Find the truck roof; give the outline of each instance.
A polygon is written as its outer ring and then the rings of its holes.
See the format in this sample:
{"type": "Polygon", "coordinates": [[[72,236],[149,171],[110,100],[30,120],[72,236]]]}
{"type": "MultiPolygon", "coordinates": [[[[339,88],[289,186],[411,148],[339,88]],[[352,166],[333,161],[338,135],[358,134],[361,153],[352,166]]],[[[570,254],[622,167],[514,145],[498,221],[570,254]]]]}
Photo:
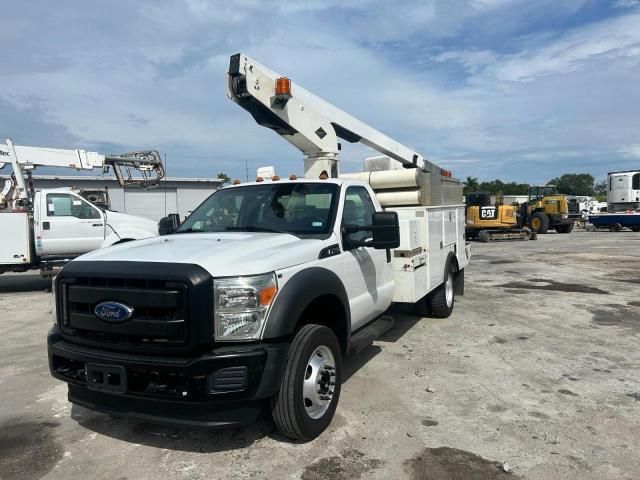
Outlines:
{"type": "Polygon", "coordinates": [[[627,173],[631,174],[640,173],[640,169],[636,169],[634,170],[618,171],[608,172],[608,175],[617,174],[627,174],[627,173]]]}
{"type": "Polygon", "coordinates": [[[323,180],[317,179],[312,179],[298,178],[294,180],[286,179],[274,180],[268,179],[258,182],[244,182],[224,187],[225,188],[233,188],[245,186],[258,185],[263,185],[267,183],[332,183],[340,186],[346,183],[357,185],[367,185],[369,183],[359,180],[344,178],[331,178],[323,180]]]}

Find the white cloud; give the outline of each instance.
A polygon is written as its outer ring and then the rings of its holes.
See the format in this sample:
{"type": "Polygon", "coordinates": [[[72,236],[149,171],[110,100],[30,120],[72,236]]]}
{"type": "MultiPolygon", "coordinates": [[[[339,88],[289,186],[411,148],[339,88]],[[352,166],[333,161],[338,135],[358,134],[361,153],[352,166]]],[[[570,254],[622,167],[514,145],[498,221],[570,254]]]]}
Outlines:
{"type": "Polygon", "coordinates": [[[630,8],[634,8],[640,6],[640,0],[615,0],[613,4],[615,8],[626,9],[630,8]]]}
{"type": "Polygon", "coordinates": [[[640,159],[640,144],[632,144],[630,145],[626,145],[622,147],[618,150],[620,154],[627,158],[634,159],[640,159]]]}
{"type": "Polygon", "coordinates": [[[531,81],[542,76],[579,71],[598,62],[604,63],[618,59],[625,59],[637,65],[640,60],[640,15],[631,15],[611,20],[605,21],[587,28],[578,28],[557,40],[537,50],[524,52],[505,57],[503,62],[495,67],[495,78],[504,81],[531,81]]]}

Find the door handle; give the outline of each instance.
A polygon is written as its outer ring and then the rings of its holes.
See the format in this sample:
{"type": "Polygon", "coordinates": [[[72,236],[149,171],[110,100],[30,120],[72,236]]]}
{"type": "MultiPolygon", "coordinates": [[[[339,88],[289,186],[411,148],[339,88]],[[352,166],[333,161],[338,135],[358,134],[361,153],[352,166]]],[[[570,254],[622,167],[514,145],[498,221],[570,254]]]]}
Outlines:
{"type": "Polygon", "coordinates": [[[50,222],[48,222],[44,221],[46,222],[42,222],[42,226],[43,230],[50,230],[50,222]]]}
{"type": "Polygon", "coordinates": [[[104,225],[101,223],[96,223],[91,226],[95,227],[101,227],[104,225]]]}

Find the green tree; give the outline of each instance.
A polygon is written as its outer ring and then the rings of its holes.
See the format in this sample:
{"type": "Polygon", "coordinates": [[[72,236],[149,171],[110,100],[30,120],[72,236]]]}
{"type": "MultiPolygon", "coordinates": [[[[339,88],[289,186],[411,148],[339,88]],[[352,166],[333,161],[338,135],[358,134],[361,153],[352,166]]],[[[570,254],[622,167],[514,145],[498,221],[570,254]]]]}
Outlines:
{"type": "Polygon", "coordinates": [[[594,194],[597,200],[602,202],[606,201],[607,197],[607,193],[608,187],[607,180],[603,180],[594,184],[594,194]]]}
{"type": "Polygon", "coordinates": [[[499,179],[482,182],[478,185],[479,191],[484,191],[493,194],[501,193],[505,195],[526,195],[528,192],[528,184],[513,182],[506,183],[499,179]]]}
{"type": "Polygon", "coordinates": [[[231,179],[227,174],[223,172],[219,172],[217,175],[217,178],[222,181],[223,184],[231,181],[231,179]]]}
{"type": "Polygon", "coordinates": [[[558,192],[562,194],[573,195],[593,196],[595,194],[594,185],[594,179],[593,175],[586,173],[580,174],[564,174],[559,177],[554,178],[547,183],[547,185],[554,185],[558,187],[558,192]]]}
{"type": "Polygon", "coordinates": [[[479,191],[479,183],[477,177],[473,177],[467,176],[465,181],[464,184],[463,190],[465,195],[469,193],[475,192],[479,191]]]}

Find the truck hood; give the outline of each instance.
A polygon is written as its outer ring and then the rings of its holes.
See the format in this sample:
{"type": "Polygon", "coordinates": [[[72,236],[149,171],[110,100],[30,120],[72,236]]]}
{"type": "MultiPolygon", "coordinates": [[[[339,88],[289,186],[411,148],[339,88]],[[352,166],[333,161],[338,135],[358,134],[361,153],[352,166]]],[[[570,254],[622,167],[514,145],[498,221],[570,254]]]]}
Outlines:
{"type": "Polygon", "coordinates": [[[95,251],[80,257],[73,261],[120,261],[186,263],[200,265],[214,277],[246,275],[265,273],[316,260],[325,242],[317,239],[301,239],[293,235],[276,233],[248,232],[228,232],[223,233],[192,233],[176,234],[130,242],[95,251]]]}
{"type": "Polygon", "coordinates": [[[135,232],[134,239],[145,238],[158,235],[158,225],[155,221],[145,218],[113,211],[105,211],[107,224],[120,236],[124,235],[128,232],[135,232]]]}

